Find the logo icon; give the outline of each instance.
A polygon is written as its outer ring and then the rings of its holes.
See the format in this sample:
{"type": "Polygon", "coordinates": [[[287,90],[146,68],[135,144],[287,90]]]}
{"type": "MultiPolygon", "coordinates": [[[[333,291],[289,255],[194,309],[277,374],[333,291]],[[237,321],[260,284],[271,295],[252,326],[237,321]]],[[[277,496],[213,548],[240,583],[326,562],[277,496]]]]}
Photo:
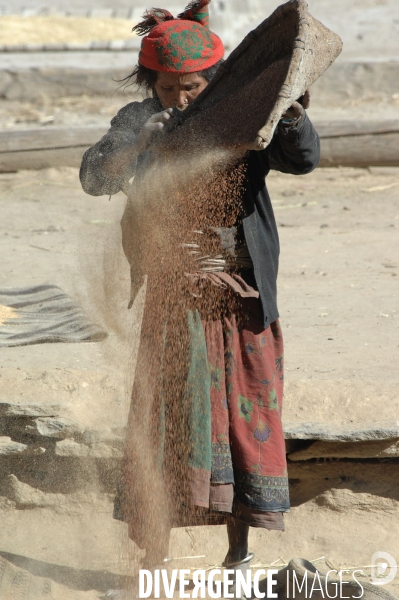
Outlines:
{"type": "Polygon", "coordinates": [[[398,568],[395,559],[388,552],[379,551],[374,553],[371,560],[371,573],[372,583],[375,585],[385,585],[391,582],[396,576],[398,568]]]}

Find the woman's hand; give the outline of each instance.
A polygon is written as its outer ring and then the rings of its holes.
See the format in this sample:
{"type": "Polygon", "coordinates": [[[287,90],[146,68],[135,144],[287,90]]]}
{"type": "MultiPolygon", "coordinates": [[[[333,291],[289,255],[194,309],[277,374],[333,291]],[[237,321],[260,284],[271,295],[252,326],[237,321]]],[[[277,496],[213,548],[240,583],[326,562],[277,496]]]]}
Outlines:
{"type": "Polygon", "coordinates": [[[120,146],[118,152],[114,155],[109,157],[102,165],[103,171],[112,177],[120,177],[128,169],[132,162],[137,156],[146,151],[151,144],[155,141],[156,134],[163,133],[166,124],[172,117],[173,109],[169,109],[155,114],[147,120],[136,139],[132,142],[128,135],[124,144],[120,146]]]}
{"type": "Polygon", "coordinates": [[[308,89],[298,100],[294,102],[290,108],[282,115],[282,119],[291,119],[296,120],[300,118],[304,113],[304,109],[308,108],[310,104],[310,90],[308,89]]]}
{"type": "Polygon", "coordinates": [[[165,125],[172,117],[173,109],[171,108],[154,115],[147,120],[142,129],[136,141],[135,146],[138,154],[145,152],[154,141],[157,136],[157,134],[164,133],[165,129],[165,125]]]}

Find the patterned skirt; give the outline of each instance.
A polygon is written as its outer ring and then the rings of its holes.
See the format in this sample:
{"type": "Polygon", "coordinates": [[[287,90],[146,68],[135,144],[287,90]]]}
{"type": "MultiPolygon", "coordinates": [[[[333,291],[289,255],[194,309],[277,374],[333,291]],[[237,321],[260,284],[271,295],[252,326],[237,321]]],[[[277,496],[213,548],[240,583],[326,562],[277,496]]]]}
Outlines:
{"type": "MultiPolygon", "coordinates": [[[[161,528],[192,525],[225,523],[228,513],[252,526],[284,530],[283,513],[289,509],[289,498],[284,436],[281,422],[284,372],[282,335],[278,320],[264,330],[261,304],[256,292],[237,275],[228,287],[235,301],[231,303],[232,308],[217,315],[203,309],[199,301],[186,301],[184,314],[172,310],[155,329],[150,289],[144,316],[128,425],[120,488],[115,503],[114,517],[129,522],[129,536],[144,549],[161,528]]],[[[216,294],[226,294],[226,275],[216,294]]]]}

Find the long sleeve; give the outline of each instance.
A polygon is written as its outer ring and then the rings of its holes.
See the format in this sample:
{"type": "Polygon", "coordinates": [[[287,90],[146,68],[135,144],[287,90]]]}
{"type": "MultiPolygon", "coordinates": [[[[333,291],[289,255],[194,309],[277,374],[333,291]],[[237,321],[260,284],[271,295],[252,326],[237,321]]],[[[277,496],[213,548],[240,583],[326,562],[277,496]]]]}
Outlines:
{"type": "Polygon", "coordinates": [[[254,275],[256,286],[259,291],[264,317],[264,327],[268,326],[278,318],[277,295],[277,282],[279,255],[279,242],[277,226],[271,202],[266,185],[265,178],[271,168],[287,173],[298,175],[309,173],[319,164],[319,137],[305,113],[301,118],[286,127],[282,124],[279,124],[271,143],[264,151],[249,151],[247,159],[247,170],[243,198],[243,217],[242,221],[245,238],[254,268],[254,275]]]}
{"type": "Polygon", "coordinates": [[[82,187],[85,192],[93,196],[110,195],[118,193],[129,179],[135,174],[136,159],[119,175],[112,176],[106,172],[105,165],[110,158],[116,158],[119,152],[134,143],[146,121],[154,114],[160,111],[161,107],[157,99],[149,98],[141,102],[133,102],[122,108],[112,120],[110,129],[100,140],[85,152],[82,161],[79,174],[82,187]]]}
{"type": "Polygon", "coordinates": [[[269,160],[269,165],[271,169],[277,170],[286,173],[300,175],[309,173],[318,166],[320,159],[320,143],[318,135],[306,113],[304,113],[294,124],[288,127],[281,123],[278,125],[276,133],[268,148],[269,160]]]}

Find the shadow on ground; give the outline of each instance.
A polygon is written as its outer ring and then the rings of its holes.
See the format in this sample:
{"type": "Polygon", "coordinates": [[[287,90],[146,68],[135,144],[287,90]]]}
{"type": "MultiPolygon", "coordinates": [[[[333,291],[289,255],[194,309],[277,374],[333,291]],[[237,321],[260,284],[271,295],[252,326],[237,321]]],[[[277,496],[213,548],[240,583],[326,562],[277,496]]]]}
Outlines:
{"type": "Polygon", "coordinates": [[[35,576],[48,578],[71,589],[82,591],[97,590],[101,592],[105,592],[110,589],[116,589],[126,587],[131,578],[106,571],[83,570],[75,568],[63,566],[42,561],[35,560],[27,557],[6,552],[0,551],[1,556],[16,566],[25,570],[35,576]]]}

